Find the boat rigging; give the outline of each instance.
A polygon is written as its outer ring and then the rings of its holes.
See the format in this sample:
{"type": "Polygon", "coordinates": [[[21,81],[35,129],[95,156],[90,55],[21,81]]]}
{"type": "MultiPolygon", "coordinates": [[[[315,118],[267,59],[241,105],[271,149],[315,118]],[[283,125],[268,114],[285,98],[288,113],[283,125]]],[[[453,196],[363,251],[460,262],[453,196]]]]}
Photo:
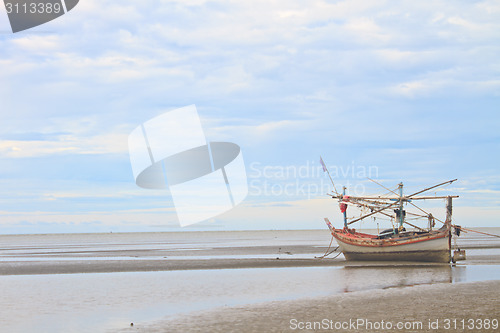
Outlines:
{"type": "Polygon", "coordinates": [[[335,229],[327,217],[325,220],[330,230],[346,260],[383,260],[408,261],[450,262],[450,260],[465,259],[465,251],[455,251],[453,258],[451,254],[451,248],[452,230],[458,236],[461,230],[460,226],[452,224],[452,201],[458,195],[438,196],[418,196],[433,189],[451,184],[458,179],[451,180],[428,187],[411,194],[405,196],[403,183],[398,184],[397,192],[385,187],[374,180],[369,180],[389,191],[390,195],[370,196],[355,196],[347,195],[345,186],[342,190],[342,193],[338,193],[326,166],[320,156],[320,161],[324,171],[328,173],[335,192],[328,195],[334,199],[338,200],[341,213],[343,214],[343,228],[335,229]],[[375,235],[359,232],[349,226],[366,218],[378,215],[390,218],[393,228],[385,230],[375,235]],[[415,200],[446,199],[446,217],[444,222],[416,205],[415,200]],[[347,218],[348,206],[354,206],[369,212],[357,217],[347,218]],[[409,222],[408,216],[412,216],[412,219],[426,219],[428,227],[421,227],[409,222]],[[410,205],[418,209],[420,213],[408,212],[404,206],[410,205]],[[435,229],[435,220],[443,224],[439,229],[435,229]],[[409,226],[414,229],[407,231],[405,226],[409,226]]]}

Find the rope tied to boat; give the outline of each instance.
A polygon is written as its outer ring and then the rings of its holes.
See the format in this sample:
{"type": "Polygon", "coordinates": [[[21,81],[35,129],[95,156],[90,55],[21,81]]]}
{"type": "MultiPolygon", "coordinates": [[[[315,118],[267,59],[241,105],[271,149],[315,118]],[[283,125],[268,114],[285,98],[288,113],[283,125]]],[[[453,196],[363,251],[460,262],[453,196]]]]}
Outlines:
{"type": "Polygon", "coordinates": [[[454,228],[459,227],[459,229],[466,232],[468,231],[473,232],[490,236],[500,238],[500,235],[493,234],[479,231],[471,229],[466,228],[461,226],[453,225],[451,226],[456,227],[454,228]]]}
{"type": "MultiPolygon", "coordinates": [[[[316,259],[320,259],[320,260],[325,258],[339,249],[339,246],[337,246],[334,250],[330,251],[331,246],[334,238],[332,234],[332,237],[329,245],[326,251],[325,250],[325,254],[319,257],[315,256],[316,259]]],[[[334,259],[338,257],[342,252],[338,251],[340,252],[334,257],[328,259],[334,259]]]]}

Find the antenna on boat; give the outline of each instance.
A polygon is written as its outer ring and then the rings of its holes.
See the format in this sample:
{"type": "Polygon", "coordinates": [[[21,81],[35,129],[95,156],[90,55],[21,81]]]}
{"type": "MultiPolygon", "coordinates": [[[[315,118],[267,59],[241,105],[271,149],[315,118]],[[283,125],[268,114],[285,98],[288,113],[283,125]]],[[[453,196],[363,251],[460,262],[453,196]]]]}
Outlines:
{"type": "Polygon", "coordinates": [[[327,173],[330,179],[333,186],[334,190],[338,197],[339,193],[337,191],[331,176],[320,154],[320,163],[322,166],[324,172],[328,172],[327,173]]]}

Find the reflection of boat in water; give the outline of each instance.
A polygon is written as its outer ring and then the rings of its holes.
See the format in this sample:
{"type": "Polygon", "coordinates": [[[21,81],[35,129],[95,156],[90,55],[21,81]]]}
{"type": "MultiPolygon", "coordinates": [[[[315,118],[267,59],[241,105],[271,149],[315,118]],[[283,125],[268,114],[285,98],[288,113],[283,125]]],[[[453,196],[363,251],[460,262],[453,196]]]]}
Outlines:
{"type": "Polygon", "coordinates": [[[461,266],[443,265],[431,263],[401,263],[397,264],[387,263],[385,264],[381,262],[372,265],[368,264],[358,265],[345,265],[338,273],[339,275],[338,280],[343,292],[349,292],[373,289],[385,289],[439,283],[448,283],[466,281],[465,274],[466,266],[461,266]]]}
{"type": "MultiPolygon", "coordinates": [[[[456,180],[451,180],[425,189],[409,195],[403,195],[403,183],[398,184],[398,193],[389,189],[391,196],[346,196],[344,187],[342,194],[337,193],[331,194],[332,198],[339,200],[340,209],[344,216],[344,228],[336,229],[326,217],[325,220],[337,242],[346,260],[393,261],[419,261],[448,263],[451,259],[451,245],[452,229],[455,228],[455,234],[459,235],[460,227],[451,224],[452,212],[452,199],[459,196],[416,196],[422,193],[443,185],[450,184],[456,180]],[[375,235],[359,232],[348,226],[354,223],[377,214],[382,215],[390,218],[393,227],[375,235]],[[446,199],[446,220],[442,221],[415,205],[412,201],[429,199],[446,199]],[[370,212],[358,218],[354,218],[349,221],[346,214],[349,204],[370,212]],[[427,229],[408,222],[407,215],[414,217],[415,219],[422,218],[427,220],[428,224],[427,229]],[[407,211],[404,207],[410,204],[418,209],[418,213],[407,211]],[[442,222],[443,226],[438,229],[433,229],[436,220],[442,222]],[[406,230],[405,226],[410,226],[413,230],[406,230]]],[[[323,168],[327,171],[322,160],[323,168]]]]}

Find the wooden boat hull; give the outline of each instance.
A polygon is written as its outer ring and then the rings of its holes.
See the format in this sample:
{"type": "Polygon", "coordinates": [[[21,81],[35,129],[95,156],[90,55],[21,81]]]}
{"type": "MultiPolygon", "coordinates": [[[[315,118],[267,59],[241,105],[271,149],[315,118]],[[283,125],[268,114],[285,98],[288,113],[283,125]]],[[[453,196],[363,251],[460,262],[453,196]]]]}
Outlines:
{"type": "Polygon", "coordinates": [[[450,234],[448,230],[405,237],[397,237],[385,239],[380,239],[373,235],[359,233],[342,229],[333,229],[332,234],[336,239],[339,246],[344,255],[346,260],[381,261],[411,261],[434,262],[449,263],[451,258],[450,251],[450,234]]]}

